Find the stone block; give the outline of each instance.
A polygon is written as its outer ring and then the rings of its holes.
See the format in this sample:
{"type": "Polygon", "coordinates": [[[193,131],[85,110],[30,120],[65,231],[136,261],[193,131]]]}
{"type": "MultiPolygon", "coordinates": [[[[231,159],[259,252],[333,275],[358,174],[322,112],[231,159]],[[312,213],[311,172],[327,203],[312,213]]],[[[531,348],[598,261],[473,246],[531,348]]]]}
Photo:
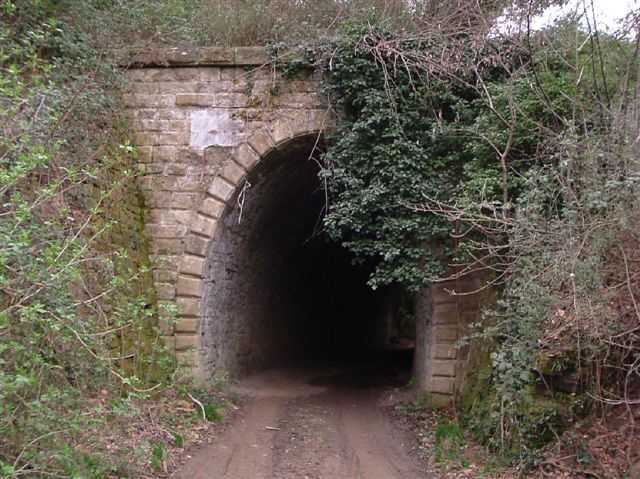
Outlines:
{"type": "Polygon", "coordinates": [[[185,251],[192,254],[205,257],[207,253],[210,242],[210,239],[201,237],[200,236],[190,235],[187,240],[185,247],[185,251]]]}
{"type": "Polygon", "coordinates": [[[178,280],[176,286],[176,292],[178,296],[189,297],[201,297],[202,293],[202,279],[183,275],[179,275],[178,280]]]}
{"type": "Polygon", "coordinates": [[[273,140],[276,145],[285,142],[293,137],[293,130],[288,120],[283,118],[277,120],[270,123],[269,128],[270,134],[273,140]]]}
{"type": "Polygon", "coordinates": [[[252,134],[248,139],[248,143],[259,156],[263,156],[264,155],[274,148],[274,144],[273,140],[269,134],[265,130],[261,130],[252,134]]]}
{"type": "Polygon", "coordinates": [[[145,227],[145,233],[151,237],[156,239],[173,238],[178,238],[183,236],[186,232],[186,227],[182,225],[153,224],[146,224],[145,227]]]}
{"type": "Polygon", "coordinates": [[[180,256],[172,255],[155,255],[152,259],[152,264],[154,268],[159,269],[164,269],[169,270],[176,271],[179,261],[180,256]]]}
{"type": "Polygon", "coordinates": [[[175,356],[177,362],[179,366],[184,367],[192,367],[196,365],[196,351],[177,351],[175,356]]]}
{"type": "Polygon", "coordinates": [[[198,48],[171,48],[167,49],[159,50],[154,54],[158,62],[173,65],[188,65],[197,64],[200,58],[200,53],[198,48]]]}
{"type": "Polygon", "coordinates": [[[216,47],[202,47],[198,49],[199,51],[199,63],[206,65],[222,65],[234,63],[234,52],[232,48],[216,47]]]}
{"type": "Polygon", "coordinates": [[[436,344],[447,343],[454,343],[458,338],[458,328],[455,326],[433,326],[433,333],[434,341],[436,344]]]}
{"type": "Polygon", "coordinates": [[[177,278],[177,274],[175,270],[163,269],[154,269],[152,275],[153,275],[153,279],[155,283],[168,283],[175,284],[177,278]]]}
{"type": "Polygon", "coordinates": [[[177,177],[172,189],[178,192],[202,192],[204,189],[204,184],[201,178],[201,175],[192,175],[188,176],[183,176],[177,177]]]}
{"type": "Polygon", "coordinates": [[[209,164],[220,166],[227,162],[232,153],[232,147],[218,146],[209,146],[204,151],[204,158],[206,163],[209,164]]]}
{"type": "Polygon", "coordinates": [[[153,148],[153,161],[159,163],[170,163],[178,161],[177,153],[178,149],[176,146],[157,146],[153,148]]]}
{"type": "Polygon", "coordinates": [[[141,146],[137,148],[137,158],[136,158],[139,163],[149,163],[152,161],[153,151],[153,147],[149,146],[141,146]]]}
{"type": "Polygon", "coordinates": [[[210,106],[214,105],[215,99],[214,95],[210,94],[200,94],[194,93],[192,94],[180,94],[176,95],[175,104],[178,106],[210,106]]]}
{"type": "Polygon", "coordinates": [[[458,301],[458,297],[439,287],[433,287],[432,290],[432,296],[434,305],[447,304],[457,304],[458,301]]]}
{"type": "Polygon", "coordinates": [[[171,283],[156,283],[154,286],[156,293],[157,299],[162,300],[174,300],[176,291],[175,289],[175,285],[171,283]]]}
{"type": "Polygon", "coordinates": [[[190,136],[190,131],[185,131],[179,132],[175,131],[173,132],[168,132],[156,133],[155,141],[155,145],[160,146],[167,145],[171,145],[180,146],[189,144],[190,136]]]}
{"type": "Polygon", "coordinates": [[[207,191],[209,195],[220,200],[220,201],[225,202],[230,199],[234,191],[234,186],[225,180],[221,177],[216,177],[207,191]]]}
{"type": "Polygon", "coordinates": [[[178,209],[185,209],[192,210],[201,196],[201,194],[194,192],[173,192],[169,202],[163,206],[178,209]]]}
{"type": "Polygon", "coordinates": [[[172,195],[170,191],[144,191],[144,197],[146,208],[165,209],[171,205],[171,199],[172,195]]]}
{"type": "Polygon", "coordinates": [[[191,230],[195,233],[208,238],[212,238],[216,230],[217,226],[217,221],[201,214],[196,214],[191,230]]]}
{"type": "Polygon", "coordinates": [[[218,108],[243,108],[249,106],[250,101],[250,97],[244,93],[232,92],[224,92],[222,93],[216,94],[215,101],[212,105],[218,108]]]}
{"type": "Polygon", "coordinates": [[[234,155],[236,160],[245,170],[250,171],[259,161],[260,157],[249,145],[245,143],[237,147],[234,155]]]}
{"type": "Polygon", "coordinates": [[[202,257],[187,254],[183,257],[180,268],[180,272],[183,273],[198,277],[202,277],[204,269],[205,259],[202,257]]]}
{"type": "Polygon", "coordinates": [[[217,82],[213,82],[209,83],[211,89],[213,87],[213,91],[217,93],[225,92],[230,93],[242,93],[249,94],[253,93],[249,91],[250,86],[245,75],[241,75],[232,80],[222,80],[217,82]]]}
{"type": "Polygon", "coordinates": [[[449,394],[431,393],[429,396],[429,403],[431,407],[436,408],[442,408],[450,405],[453,400],[453,396],[449,394]]]}
{"type": "Polygon", "coordinates": [[[243,177],[245,176],[246,172],[243,168],[232,160],[228,160],[224,166],[221,172],[221,176],[232,184],[238,184],[243,177]]]}
{"type": "Polygon", "coordinates": [[[239,47],[235,49],[235,53],[234,64],[240,66],[257,66],[269,63],[270,59],[264,47],[239,47]]]}
{"type": "Polygon", "coordinates": [[[136,131],[133,135],[133,140],[135,144],[139,147],[152,146],[156,144],[157,134],[149,132],[136,131]]]}
{"type": "Polygon", "coordinates": [[[432,377],[427,384],[427,388],[428,392],[435,393],[453,395],[455,388],[455,379],[448,377],[432,377]]]}
{"type": "Polygon", "coordinates": [[[187,210],[181,210],[175,209],[177,210],[169,210],[172,218],[174,222],[182,225],[189,226],[192,224],[193,218],[195,214],[193,211],[187,210]]]}
{"type": "Polygon", "coordinates": [[[323,107],[326,103],[323,98],[316,93],[306,92],[308,93],[289,93],[274,97],[274,102],[276,106],[283,108],[310,109],[323,107]]]}
{"type": "Polygon", "coordinates": [[[175,339],[175,347],[176,351],[180,351],[197,349],[199,345],[199,337],[194,334],[176,334],[175,339]]]}
{"type": "Polygon", "coordinates": [[[174,189],[175,181],[175,177],[171,177],[162,175],[147,175],[143,176],[140,176],[136,179],[141,189],[144,189],[152,191],[170,191],[174,189]]]}
{"type": "Polygon", "coordinates": [[[170,351],[175,351],[175,336],[172,329],[173,326],[171,324],[171,332],[168,334],[161,336],[161,338],[166,348],[170,351]]]}
{"type": "Polygon", "coordinates": [[[220,68],[220,79],[223,81],[230,81],[235,80],[239,76],[247,73],[234,67],[228,67],[224,66],[220,68]]]}
{"type": "Polygon", "coordinates": [[[158,175],[163,173],[164,169],[164,164],[160,163],[138,163],[138,169],[142,175],[158,175]]]}
{"type": "Polygon", "coordinates": [[[432,360],[432,376],[456,377],[456,360],[432,360]]]}
{"type": "Polygon", "coordinates": [[[123,94],[123,100],[125,105],[130,108],[167,108],[175,105],[175,97],[172,95],[160,95],[154,94],[150,95],[144,94],[137,94],[123,94]]]}
{"type": "Polygon", "coordinates": [[[175,332],[180,333],[197,333],[200,321],[200,318],[190,318],[184,317],[178,319],[175,324],[175,332]]]}
{"type": "Polygon", "coordinates": [[[222,215],[226,204],[217,199],[212,197],[207,197],[203,202],[199,210],[199,212],[207,216],[214,218],[220,218],[222,215]]]}
{"type": "Polygon", "coordinates": [[[316,109],[308,111],[307,117],[307,130],[311,132],[316,131],[324,131],[330,127],[331,125],[330,113],[327,110],[316,109]]]}
{"type": "Polygon", "coordinates": [[[176,81],[181,82],[196,81],[200,79],[200,71],[196,68],[146,68],[147,74],[146,82],[171,82],[176,81]]]}
{"type": "Polygon", "coordinates": [[[177,305],[179,314],[183,317],[194,317],[199,318],[201,315],[201,298],[179,297],[176,300],[177,305]]]}
{"type": "Polygon", "coordinates": [[[457,358],[458,352],[457,348],[453,345],[449,344],[433,344],[432,355],[431,353],[433,359],[437,359],[444,360],[449,359],[449,360],[457,358]]]}
{"type": "Polygon", "coordinates": [[[188,110],[180,108],[174,107],[169,108],[159,109],[158,108],[155,112],[154,118],[161,120],[186,120],[188,117],[188,110]]]}
{"type": "Polygon", "coordinates": [[[175,239],[153,238],[151,242],[151,249],[152,253],[160,255],[165,255],[169,254],[171,255],[180,254],[183,248],[181,239],[175,239]]]}
{"type": "Polygon", "coordinates": [[[187,164],[183,163],[169,163],[163,171],[166,175],[173,176],[183,176],[187,174],[188,168],[187,164]]]}
{"type": "Polygon", "coordinates": [[[453,310],[435,310],[433,313],[433,319],[432,321],[434,325],[445,325],[454,326],[458,324],[459,320],[459,315],[457,311],[453,310]]]}

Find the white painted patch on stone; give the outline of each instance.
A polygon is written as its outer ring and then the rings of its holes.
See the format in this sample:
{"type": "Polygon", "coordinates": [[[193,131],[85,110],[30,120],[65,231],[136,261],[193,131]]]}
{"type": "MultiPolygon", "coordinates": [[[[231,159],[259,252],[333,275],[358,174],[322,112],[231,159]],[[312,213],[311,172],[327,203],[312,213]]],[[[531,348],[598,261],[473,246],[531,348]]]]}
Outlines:
{"type": "Polygon", "coordinates": [[[218,110],[204,109],[191,112],[191,131],[190,146],[195,149],[203,150],[208,147],[213,146],[235,146],[241,143],[244,139],[244,126],[243,121],[233,118],[229,112],[224,110],[218,110]]]}

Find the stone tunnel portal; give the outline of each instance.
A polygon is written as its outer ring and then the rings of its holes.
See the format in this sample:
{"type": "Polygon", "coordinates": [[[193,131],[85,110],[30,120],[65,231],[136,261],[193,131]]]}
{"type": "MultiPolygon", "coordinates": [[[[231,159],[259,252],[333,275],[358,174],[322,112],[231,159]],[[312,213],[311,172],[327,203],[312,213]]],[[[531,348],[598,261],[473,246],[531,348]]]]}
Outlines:
{"type": "MultiPolygon", "coordinates": [[[[228,203],[209,252],[204,274],[203,321],[201,328],[201,351],[205,372],[224,371],[236,376],[267,368],[293,364],[297,366],[320,362],[351,362],[360,361],[396,342],[397,330],[394,319],[398,303],[398,293],[390,288],[374,291],[366,285],[369,270],[363,266],[355,266],[349,253],[339,245],[329,241],[321,231],[326,198],[318,176],[317,137],[309,135],[292,140],[270,153],[254,167],[228,203]]],[[[410,367],[411,351],[407,348],[401,356],[405,365],[410,367]]]]}

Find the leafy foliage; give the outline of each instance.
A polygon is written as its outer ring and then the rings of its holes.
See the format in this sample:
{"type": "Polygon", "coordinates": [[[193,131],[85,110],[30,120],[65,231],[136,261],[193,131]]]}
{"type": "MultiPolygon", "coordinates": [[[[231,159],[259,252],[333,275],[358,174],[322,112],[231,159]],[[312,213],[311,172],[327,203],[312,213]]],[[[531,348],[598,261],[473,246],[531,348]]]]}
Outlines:
{"type": "Polygon", "coordinates": [[[371,263],[375,268],[369,282],[372,287],[395,282],[416,290],[446,270],[441,266],[453,260],[462,274],[479,268],[488,271],[488,286],[494,285],[499,299],[478,326],[475,336],[492,346],[491,373],[485,377],[487,392],[471,406],[472,427],[487,444],[518,460],[531,460],[539,448],[559,435],[584,408],[584,392],[604,404],[628,404],[629,391],[638,380],[637,307],[637,289],[633,284],[638,207],[637,116],[637,52],[628,41],[600,35],[593,43],[577,22],[567,22],[513,46],[514,38],[471,46],[471,36],[456,37],[451,47],[455,62],[434,66],[430,59],[446,48],[428,36],[405,35],[377,26],[350,26],[332,44],[304,49],[303,55],[283,68],[290,73],[308,62],[324,67],[327,91],[342,115],[338,130],[331,136],[322,174],[329,196],[325,225],[327,234],[354,253],[357,261],[371,263]],[[572,392],[549,384],[540,358],[551,358],[555,372],[577,377],[572,392]],[[487,59],[484,55],[497,50],[499,56],[487,59]],[[583,40],[576,50],[575,38],[583,40]]]}
{"type": "Polygon", "coordinates": [[[85,33],[57,17],[56,3],[36,0],[18,3],[2,2],[0,33],[0,175],[0,462],[3,477],[58,475],[77,477],[104,477],[108,467],[92,455],[74,450],[74,443],[97,422],[86,400],[107,388],[121,394],[146,389],[170,369],[155,321],[157,314],[147,293],[149,274],[144,244],[130,240],[130,236],[143,237],[132,166],[136,150],[127,143],[117,98],[109,92],[120,85],[119,73],[92,48],[85,33]]]}

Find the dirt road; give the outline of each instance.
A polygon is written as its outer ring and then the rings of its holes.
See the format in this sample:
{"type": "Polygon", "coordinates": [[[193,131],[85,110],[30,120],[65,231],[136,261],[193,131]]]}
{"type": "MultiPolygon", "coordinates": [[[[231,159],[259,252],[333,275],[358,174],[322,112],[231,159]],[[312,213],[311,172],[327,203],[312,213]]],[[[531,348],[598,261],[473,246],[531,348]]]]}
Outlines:
{"type": "Polygon", "coordinates": [[[388,374],[358,368],[329,370],[321,371],[272,371],[249,378],[240,385],[240,391],[252,398],[246,408],[245,414],[213,444],[201,450],[180,470],[174,475],[174,479],[422,479],[426,476],[407,452],[406,439],[390,425],[377,406],[377,402],[384,388],[377,382],[389,380],[388,374]]]}

